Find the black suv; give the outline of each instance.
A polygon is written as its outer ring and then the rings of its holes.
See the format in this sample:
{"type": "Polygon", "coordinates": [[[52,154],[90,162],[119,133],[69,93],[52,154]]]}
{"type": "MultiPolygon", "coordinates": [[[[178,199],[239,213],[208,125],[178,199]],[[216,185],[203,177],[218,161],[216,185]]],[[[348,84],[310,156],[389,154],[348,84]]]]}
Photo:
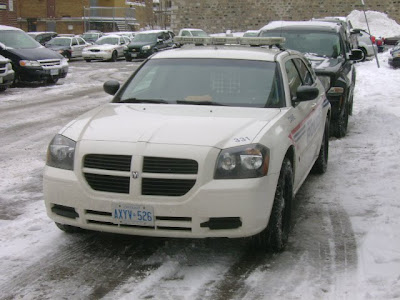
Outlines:
{"type": "Polygon", "coordinates": [[[132,41],[128,45],[124,52],[125,60],[130,61],[135,58],[146,58],[158,51],[164,50],[172,48],[174,44],[173,41],[174,33],[170,31],[166,30],[152,30],[148,31],[144,31],[136,34],[132,41]]]}
{"type": "Polygon", "coordinates": [[[357,49],[351,49],[349,37],[344,28],[338,24],[329,22],[307,21],[292,22],[290,21],[276,21],[269,24],[261,29],[259,36],[266,37],[274,37],[281,36],[286,38],[285,47],[291,49],[297,50],[306,54],[319,78],[324,85],[327,93],[327,97],[331,104],[332,112],[330,130],[332,136],[340,137],[344,137],[347,131],[348,117],[352,114],[354,89],[355,85],[356,73],[353,62],[362,59],[362,52],[357,49]]]}

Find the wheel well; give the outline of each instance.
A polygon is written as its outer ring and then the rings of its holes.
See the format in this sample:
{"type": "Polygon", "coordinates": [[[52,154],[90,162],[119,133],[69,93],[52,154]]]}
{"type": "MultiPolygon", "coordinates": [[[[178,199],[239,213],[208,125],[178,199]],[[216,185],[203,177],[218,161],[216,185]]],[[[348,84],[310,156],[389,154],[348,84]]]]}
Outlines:
{"type": "Polygon", "coordinates": [[[294,145],[290,146],[285,155],[285,158],[288,158],[290,161],[292,165],[293,173],[294,174],[295,174],[295,170],[296,166],[295,163],[295,159],[294,146],[292,146],[294,145]]]}

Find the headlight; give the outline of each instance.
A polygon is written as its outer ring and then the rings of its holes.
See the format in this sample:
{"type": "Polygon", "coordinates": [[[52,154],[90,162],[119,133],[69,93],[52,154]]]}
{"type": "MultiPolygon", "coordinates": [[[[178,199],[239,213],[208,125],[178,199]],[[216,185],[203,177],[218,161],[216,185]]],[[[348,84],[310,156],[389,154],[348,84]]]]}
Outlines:
{"type": "Polygon", "coordinates": [[[145,45],[147,46],[143,46],[142,49],[143,50],[150,50],[151,48],[151,46],[149,45],[145,45]]]}
{"type": "Polygon", "coordinates": [[[50,143],[48,148],[46,165],[57,168],[68,170],[73,170],[74,157],[76,142],[61,135],[57,134],[50,143]]]}
{"type": "Polygon", "coordinates": [[[37,61],[21,60],[19,62],[20,66],[25,67],[39,67],[41,66],[39,62],[37,61]]]}
{"type": "Polygon", "coordinates": [[[269,149],[259,144],[249,144],[251,145],[246,145],[222,150],[217,160],[214,176],[215,179],[234,179],[255,178],[267,175],[269,164],[269,149]]]}
{"type": "Polygon", "coordinates": [[[68,59],[64,58],[62,59],[61,60],[61,65],[64,66],[68,66],[68,59]]]}

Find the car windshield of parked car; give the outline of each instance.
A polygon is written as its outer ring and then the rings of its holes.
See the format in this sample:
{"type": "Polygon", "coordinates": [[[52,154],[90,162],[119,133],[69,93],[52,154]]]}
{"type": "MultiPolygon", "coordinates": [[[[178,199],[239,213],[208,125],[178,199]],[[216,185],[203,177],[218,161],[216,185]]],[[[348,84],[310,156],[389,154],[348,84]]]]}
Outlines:
{"type": "Polygon", "coordinates": [[[96,44],[99,45],[103,45],[107,44],[112,45],[118,45],[119,43],[119,38],[115,37],[103,37],[96,41],[96,44]]]}
{"type": "Polygon", "coordinates": [[[55,38],[46,43],[47,46],[70,46],[71,43],[71,39],[67,38],[55,38]]]}
{"type": "Polygon", "coordinates": [[[146,33],[148,34],[142,33],[144,34],[138,34],[133,38],[132,42],[147,42],[152,43],[157,41],[157,36],[158,38],[159,33],[146,33]]]}
{"type": "Polygon", "coordinates": [[[115,97],[114,102],[123,102],[132,103],[143,102],[179,104],[215,105],[241,107],[284,107],[284,101],[280,74],[276,62],[224,59],[206,59],[173,58],[169,59],[153,59],[144,64],[135,76],[126,84],[121,92],[115,97]]]}
{"type": "Polygon", "coordinates": [[[299,51],[303,53],[308,53],[320,56],[332,57],[335,58],[342,54],[339,36],[335,33],[318,31],[308,30],[299,30],[277,29],[272,30],[263,31],[260,36],[265,37],[278,37],[278,36],[286,38],[284,46],[286,48],[295,50],[299,51]]]}
{"type": "Polygon", "coordinates": [[[82,38],[86,40],[96,40],[98,38],[98,34],[88,33],[86,33],[82,35],[82,38]]]}
{"type": "Polygon", "coordinates": [[[29,35],[22,31],[18,30],[4,30],[6,31],[1,31],[0,38],[0,43],[3,43],[5,46],[16,49],[29,49],[41,47],[41,45],[31,37],[29,35]]]}

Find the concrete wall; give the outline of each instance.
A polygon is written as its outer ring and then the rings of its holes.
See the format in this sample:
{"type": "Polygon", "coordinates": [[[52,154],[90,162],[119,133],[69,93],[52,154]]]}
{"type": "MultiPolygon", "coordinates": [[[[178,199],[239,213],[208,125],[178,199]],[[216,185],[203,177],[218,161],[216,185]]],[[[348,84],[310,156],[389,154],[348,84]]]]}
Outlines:
{"type": "MultiPolygon", "coordinates": [[[[335,16],[345,16],[354,10],[362,10],[361,0],[310,0],[306,1],[302,0],[172,0],[172,6],[171,29],[176,33],[181,28],[190,27],[201,28],[210,33],[215,33],[224,32],[229,29],[235,31],[244,31],[254,29],[259,29],[270,21],[277,20],[307,20],[314,17],[335,16]]],[[[400,0],[365,0],[366,5],[364,10],[373,10],[387,13],[389,17],[400,23],[400,0]]]]}

